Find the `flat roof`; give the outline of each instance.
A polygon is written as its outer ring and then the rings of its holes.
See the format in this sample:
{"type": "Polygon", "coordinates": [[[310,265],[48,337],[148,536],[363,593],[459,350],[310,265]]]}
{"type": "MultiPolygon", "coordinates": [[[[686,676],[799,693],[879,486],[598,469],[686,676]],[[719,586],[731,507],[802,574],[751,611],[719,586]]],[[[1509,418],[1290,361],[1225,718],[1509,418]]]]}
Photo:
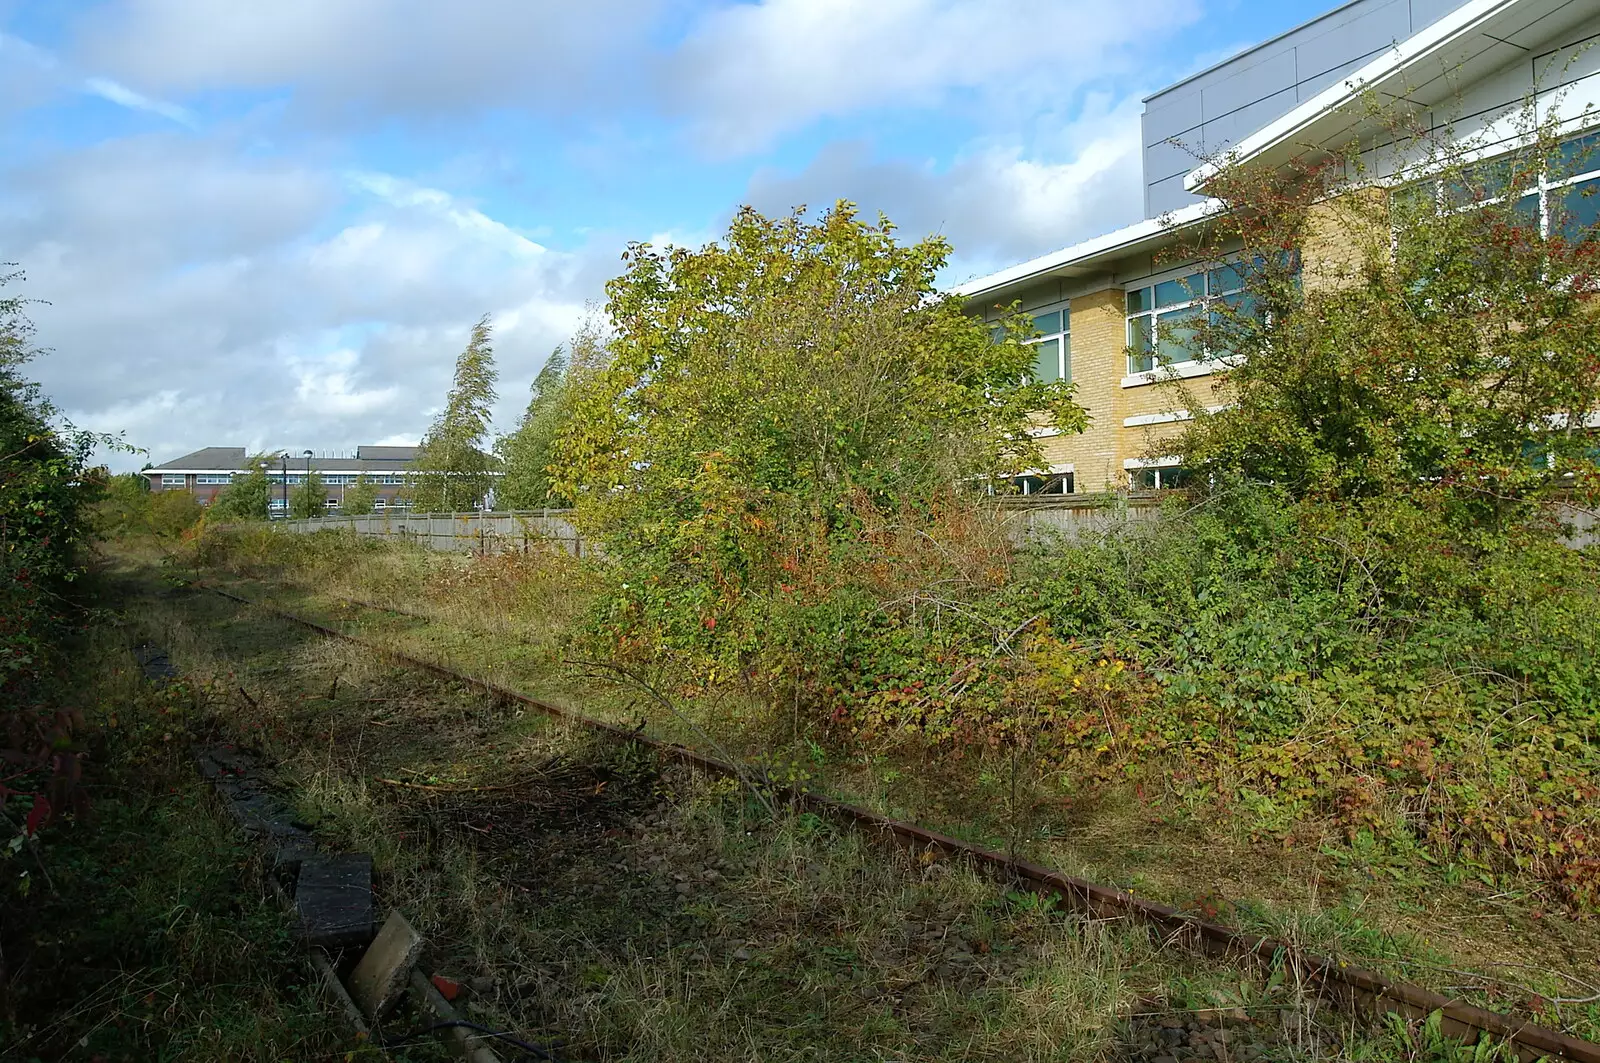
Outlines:
{"type": "MultiPolygon", "coordinates": [[[[1192,192],[1203,188],[1225,163],[1246,161],[1298,139],[1301,147],[1311,146],[1305,139],[1322,126],[1326,138],[1349,129],[1350,123],[1335,129],[1345,106],[1365,92],[1395,80],[1416,64],[1432,58],[1444,58],[1448,63],[1426,85],[1439,80],[1447,72],[1464,76],[1486,74],[1529,50],[1527,46],[1510,39],[1564,8],[1573,8],[1581,18],[1594,10],[1569,0],[1468,0],[1464,4],[1329,87],[1238,142],[1224,160],[1207,162],[1186,174],[1183,187],[1192,192]],[[1477,50],[1463,57],[1456,47],[1476,43],[1477,50]],[[1532,21],[1524,25],[1515,25],[1516,15],[1527,15],[1532,21]]],[[[1560,31],[1552,25],[1540,32],[1560,31]]]]}
{"type": "Polygon", "coordinates": [[[1212,198],[1155,218],[1145,220],[956,286],[951,291],[958,296],[970,299],[1076,268],[1081,269],[1134,252],[1142,247],[1161,242],[1171,235],[1173,229],[1192,224],[1218,212],[1223,205],[1212,198]]]}

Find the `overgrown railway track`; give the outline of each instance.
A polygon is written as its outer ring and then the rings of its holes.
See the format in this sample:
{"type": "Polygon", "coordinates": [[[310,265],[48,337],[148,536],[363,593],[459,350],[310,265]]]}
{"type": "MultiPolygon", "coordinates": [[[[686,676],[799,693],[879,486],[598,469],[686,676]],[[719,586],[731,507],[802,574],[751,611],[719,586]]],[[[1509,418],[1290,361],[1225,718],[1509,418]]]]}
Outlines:
{"type": "MultiPolygon", "coordinates": [[[[765,779],[758,770],[555,705],[523,692],[200,581],[196,586],[234,602],[435,675],[570,722],[620,742],[633,743],[666,758],[715,774],[747,782],[754,778],[771,794],[895,844],[968,861],[994,876],[1040,894],[1054,896],[1071,909],[1096,918],[1136,918],[1158,930],[1170,945],[1235,960],[1249,959],[1292,966],[1301,983],[1349,1007],[1419,1018],[1439,1012],[1443,1034],[1470,1045],[1489,1037],[1512,1045],[1523,1060],[1550,1058],[1582,1063],[1600,1063],[1600,1045],[1505,1014],[1485,1009],[1282,940],[1244,932],[1111,887],[1098,884],[808,790],[765,779]]],[[[355,599],[339,599],[353,606],[429,620],[426,616],[355,599]]]]}

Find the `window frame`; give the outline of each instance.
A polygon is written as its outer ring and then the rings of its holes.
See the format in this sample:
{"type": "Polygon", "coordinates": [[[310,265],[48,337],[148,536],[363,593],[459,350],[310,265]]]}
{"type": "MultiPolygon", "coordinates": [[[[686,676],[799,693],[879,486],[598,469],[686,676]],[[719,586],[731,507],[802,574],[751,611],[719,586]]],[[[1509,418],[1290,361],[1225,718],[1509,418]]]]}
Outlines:
{"type": "Polygon", "coordinates": [[[1247,289],[1245,272],[1241,261],[1230,260],[1212,263],[1194,263],[1143,279],[1137,286],[1123,286],[1127,364],[1127,380],[1138,378],[1142,382],[1159,378],[1165,372],[1181,377],[1203,375],[1228,357],[1202,348],[1187,359],[1164,361],[1161,354],[1161,319],[1187,311],[1204,317],[1212,312],[1212,307],[1230,296],[1244,294],[1247,289]],[[1156,290],[1167,283],[1177,283],[1187,288],[1189,281],[1200,277],[1202,290],[1198,295],[1188,290],[1188,298],[1157,306],[1156,290]],[[1136,364],[1135,321],[1145,321],[1149,337],[1148,368],[1136,364]],[[1213,289],[1213,277],[1230,272],[1238,281],[1237,286],[1213,289]],[[1148,292],[1147,305],[1139,310],[1132,309],[1130,297],[1139,292],[1148,292]]]}
{"type": "MultiPolygon", "coordinates": [[[[1595,186],[1596,198],[1600,200],[1600,128],[1591,128],[1559,141],[1558,149],[1585,141],[1587,156],[1581,164],[1584,168],[1566,176],[1552,177],[1550,170],[1551,160],[1543,160],[1534,185],[1507,186],[1500,194],[1464,202],[1454,201],[1448,174],[1439,173],[1415,182],[1421,185],[1431,184],[1435,209],[1443,216],[1465,213],[1491,206],[1515,203],[1530,196],[1537,197],[1538,230],[1541,240],[1551,239],[1551,195],[1589,182],[1595,186]]],[[[1508,161],[1526,144],[1493,154],[1486,154],[1466,164],[1467,169],[1492,166],[1498,162],[1508,161]]]]}
{"type": "Polygon", "coordinates": [[[163,473],[161,477],[161,487],[180,487],[187,486],[187,475],[180,473],[163,473]]]}
{"type": "Polygon", "coordinates": [[[1029,346],[1036,348],[1052,340],[1057,341],[1056,360],[1056,375],[1049,380],[1041,381],[1039,377],[1030,371],[1033,380],[1046,383],[1060,382],[1070,384],[1072,379],[1070,300],[1062,300],[1027,311],[1036,328],[1040,318],[1053,314],[1060,314],[1060,329],[1050,332],[1039,331],[1041,335],[1027,342],[1029,346]]]}
{"type": "Polygon", "coordinates": [[[1183,486],[1183,481],[1192,476],[1192,471],[1185,467],[1181,456],[1169,455],[1153,460],[1130,459],[1123,464],[1127,480],[1127,488],[1130,493],[1169,490],[1177,489],[1183,486]],[[1153,478],[1152,486],[1139,485],[1138,480],[1147,475],[1153,478]],[[1164,479],[1180,480],[1175,483],[1164,483],[1164,479]]]}

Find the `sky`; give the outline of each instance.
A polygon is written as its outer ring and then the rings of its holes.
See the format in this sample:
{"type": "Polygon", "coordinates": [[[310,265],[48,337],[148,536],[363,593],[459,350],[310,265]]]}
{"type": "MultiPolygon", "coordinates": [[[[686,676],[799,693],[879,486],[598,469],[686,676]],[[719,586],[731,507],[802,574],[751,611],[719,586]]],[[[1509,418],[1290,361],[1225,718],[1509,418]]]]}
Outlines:
{"type": "Polygon", "coordinates": [[[1140,97],[1334,6],[1334,0],[760,0],[739,3],[674,0],[282,0],[0,0],[0,259],[26,272],[3,291],[26,296],[44,348],[30,373],[76,426],[122,434],[140,453],[107,456],[116,469],[165,461],[206,445],[342,452],[364,443],[416,443],[438,410],[473,321],[492,315],[500,375],[496,430],[511,431],[543,361],[601,306],[629,241],[696,246],[717,238],[742,203],[771,214],[848,199],[895,222],[907,240],[939,232],[953,244],[950,284],[1104,233],[1141,218],[1140,97]]]}

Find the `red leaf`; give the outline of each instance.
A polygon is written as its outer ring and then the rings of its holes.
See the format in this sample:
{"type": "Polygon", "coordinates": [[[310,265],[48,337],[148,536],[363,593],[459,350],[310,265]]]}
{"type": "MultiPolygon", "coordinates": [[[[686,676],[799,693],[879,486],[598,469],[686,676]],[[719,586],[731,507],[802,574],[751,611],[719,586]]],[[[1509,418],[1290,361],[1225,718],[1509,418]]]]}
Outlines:
{"type": "Polygon", "coordinates": [[[36,835],[38,831],[51,817],[52,808],[48,799],[41,795],[37,797],[26,819],[24,830],[29,836],[36,835]]]}

